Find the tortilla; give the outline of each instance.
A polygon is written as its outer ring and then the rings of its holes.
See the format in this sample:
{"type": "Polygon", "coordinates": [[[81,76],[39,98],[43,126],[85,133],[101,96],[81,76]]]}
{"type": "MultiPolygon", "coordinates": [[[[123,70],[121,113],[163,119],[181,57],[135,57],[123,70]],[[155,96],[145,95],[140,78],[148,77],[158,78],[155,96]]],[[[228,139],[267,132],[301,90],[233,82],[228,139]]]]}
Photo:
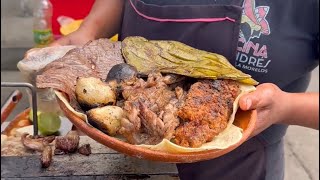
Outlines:
{"type": "MultiPolygon", "coordinates": [[[[230,146],[235,144],[241,140],[243,130],[233,124],[235,117],[235,115],[239,107],[239,101],[240,97],[247,93],[254,91],[255,87],[251,85],[240,84],[240,93],[233,103],[233,112],[229,119],[228,124],[225,130],[223,131],[210,142],[204,144],[198,148],[191,148],[183,147],[173,143],[166,139],[162,140],[159,144],[153,145],[146,145],[142,144],[137,146],[153,150],[171,153],[179,153],[196,152],[217,149],[225,149],[230,146]]],[[[69,103],[65,96],[59,91],[55,91],[58,98],[65,104],[68,109],[91,126],[88,122],[86,114],[81,113],[74,110],[69,103]]]]}

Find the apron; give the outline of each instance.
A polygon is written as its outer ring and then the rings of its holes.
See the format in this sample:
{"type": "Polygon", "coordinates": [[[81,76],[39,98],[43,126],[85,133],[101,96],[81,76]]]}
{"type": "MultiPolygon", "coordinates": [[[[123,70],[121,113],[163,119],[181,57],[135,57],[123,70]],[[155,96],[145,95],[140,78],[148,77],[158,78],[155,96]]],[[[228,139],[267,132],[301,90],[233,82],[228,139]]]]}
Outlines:
{"type": "Polygon", "coordinates": [[[204,50],[217,53],[223,55],[228,59],[234,61],[236,57],[237,46],[240,28],[242,9],[240,6],[223,5],[210,5],[206,6],[200,5],[183,5],[161,6],[146,4],[144,2],[137,0],[127,0],[125,4],[125,8],[122,26],[120,36],[121,41],[126,37],[131,36],[141,36],[151,40],[176,40],[198,49],[204,50]]]}
{"type": "MultiPolygon", "coordinates": [[[[151,40],[174,40],[179,41],[196,48],[221,54],[231,61],[235,61],[237,48],[242,11],[240,3],[236,5],[167,5],[161,6],[157,5],[147,4],[139,0],[126,0],[121,31],[119,34],[120,41],[129,36],[141,36],[151,40]]],[[[177,164],[180,179],[200,180],[213,179],[231,180],[236,179],[255,180],[266,179],[266,162],[267,154],[264,142],[255,137],[253,137],[238,148],[230,153],[221,157],[211,160],[196,163],[186,164],[177,164]]],[[[283,165],[281,160],[278,164],[272,164],[273,168],[278,168],[279,174],[274,174],[277,178],[282,179],[283,177],[281,169],[283,165]]],[[[277,147],[278,151],[283,148],[277,147]]],[[[277,146],[282,146],[280,142],[277,146]]]]}

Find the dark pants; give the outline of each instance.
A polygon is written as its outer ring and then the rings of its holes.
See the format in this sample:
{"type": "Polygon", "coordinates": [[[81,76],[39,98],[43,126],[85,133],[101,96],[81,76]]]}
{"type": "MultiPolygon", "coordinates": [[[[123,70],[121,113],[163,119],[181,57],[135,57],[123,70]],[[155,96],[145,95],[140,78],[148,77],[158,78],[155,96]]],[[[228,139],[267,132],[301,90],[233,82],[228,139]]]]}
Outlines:
{"type": "Polygon", "coordinates": [[[179,172],[179,176],[181,180],[212,180],[214,179],[223,180],[284,180],[284,159],[283,140],[277,142],[267,146],[264,144],[257,138],[252,138],[238,148],[228,154],[218,158],[211,160],[196,163],[188,164],[176,164],[179,172]]]}

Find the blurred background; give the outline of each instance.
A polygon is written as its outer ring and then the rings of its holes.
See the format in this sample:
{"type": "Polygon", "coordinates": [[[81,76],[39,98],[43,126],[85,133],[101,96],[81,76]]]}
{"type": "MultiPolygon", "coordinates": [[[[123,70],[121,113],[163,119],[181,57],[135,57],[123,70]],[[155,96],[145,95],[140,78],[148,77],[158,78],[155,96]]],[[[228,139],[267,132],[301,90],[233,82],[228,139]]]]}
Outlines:
{"type": "MultiPolygon", "coordinates": [[[[33,27],[33,9],[35,0],[1,0],[1,81],[22,81],[22,78],[16,66],[17,62],[22,59],[26,51],[35,46],[32,33],[33,27]]],[[[319,131],[309,129],[295,126],[291,126],[285,138],[285,154],[286,162],[285,180],[314,180],[319,179],[319,131]]],[[[54,38],[58,38],[62,34],[59,32],[60,26],[56,18],[61,15],[70,17],[76,20],[84,18],[89,11],[94,0],[52,0],[53,10],[53,22],[52,20],[54,38]]],[[[319,92],[319,68],[317,68],[313,71],[312,80],[308,89],[311,92],[319,92]]],[[[8,119],[12,119],[17,114],[29,106],[27,96],[25,93],[22,100],[18,105],[8,119]]],[[[9,88],[1,89],[1,105],[13,90],[9,88]]]]}

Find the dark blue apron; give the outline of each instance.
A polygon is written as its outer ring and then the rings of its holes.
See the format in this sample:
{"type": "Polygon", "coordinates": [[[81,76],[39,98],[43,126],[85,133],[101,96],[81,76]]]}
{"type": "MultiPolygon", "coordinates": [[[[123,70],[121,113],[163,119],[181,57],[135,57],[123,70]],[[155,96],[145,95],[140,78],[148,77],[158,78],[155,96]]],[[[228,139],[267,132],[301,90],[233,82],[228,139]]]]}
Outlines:
{"type": "Polygon", "coordinates": [[[126,2],[120,39],[130,36],[142,36],[148,39],[167,40],[174,40],[179,41],[199,49],[218,53],[223,55],[228,59],[235,60],[241,20],[242,9],[240,6],[220,5],[178,5],[162,6],[146,4],[141,1],[133,0],[128,0],[126,2]]]}
{"type": "MultiPolygon", "coordinates": [[[[234,63],[236,55],[242,11],[241,5],[183,5],[157,5],[147,4],[139,0],[128,0],[125,4],[125,8],[123,16],[123,21],[120,36],[120,40],[130,36],[142,36],[148,39],[165,40],[176,40],[187,44],[196,48],[221,54],[234,63]]],[[[182,180],[187,179],[199,179],[204,180],[208,179],[229,180],[237,179],[252,180],[266,179],[266,160],[267,154],[264,142],[255,137],[230,153],[219,158],[202,162],[187,164],[177,164],[179,176],[182,180]]],[[[272,166],[278,169],[274,175],[280,179],[283,179],[283,159],[272,166]]],[[[283,143],[278,143],[275,147],[281,155],[283,143]]]]}

